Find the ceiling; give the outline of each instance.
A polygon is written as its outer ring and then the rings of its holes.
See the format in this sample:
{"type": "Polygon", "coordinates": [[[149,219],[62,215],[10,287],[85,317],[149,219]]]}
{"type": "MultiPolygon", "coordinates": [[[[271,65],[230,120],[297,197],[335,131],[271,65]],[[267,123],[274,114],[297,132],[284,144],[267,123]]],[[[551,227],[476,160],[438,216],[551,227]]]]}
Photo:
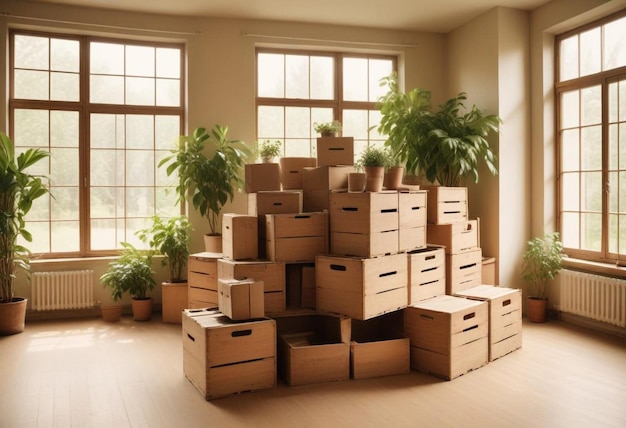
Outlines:
{"type": "Polygon", "coordinates": [[[100,8],[173,15],[253,19],[317,23],[389,29],[446,33],[458,27],[494,7],[501,6],[524,10],[533,10],[551,0],[37,0],[42,2],[100,8]]]}

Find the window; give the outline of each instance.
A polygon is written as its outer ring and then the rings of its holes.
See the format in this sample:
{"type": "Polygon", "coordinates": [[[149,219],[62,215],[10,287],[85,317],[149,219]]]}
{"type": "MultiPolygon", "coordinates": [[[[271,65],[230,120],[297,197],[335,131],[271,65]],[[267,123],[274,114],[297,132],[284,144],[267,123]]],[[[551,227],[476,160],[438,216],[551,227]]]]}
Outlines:
{"type": "Polygon", "coordinates": [[[396,71],[396,58],[392,56],[362,55],[342,53],[257,49],[257,139],[280,140],[283,144],[283,156],[296,157],[316,157],[316,136],[314,124],[339,120],[343,128],[342,135],[354,137],[356,158],[368,143],[383,145],[384,139],[374,130],[368,131],[371,126],[377,126],[380,120],[380,113],[375,107],[377,99],[386,92],[386,88],[379,85],[380,79],[396,71]]]}
{"type": "Polygon", "coordinates": [[[557,60],[558,68],[556,75],[558,145],[557,149],[558,171],[558,212],[559,226],[566,253],[571,256],[594,261],[621,263],[626,257],[626,14],[623,13],[559,36],[556,41],[557,60]]]}
{"type": "Polygon", "coordinates": [[[38,199],[27,220],[34,241],[27,244],[30,250],[46,257],[99,255],[113,253],[123,241],[137,243],[135,231],[148,225],[152,215],[172,216],[180,213],[180,206],[175,204],[176,196],[170,189],[176,184],[156,167],[160,160],[167,155],[181,132],[183,121],[183,45],[138,42],[20,31],[11,31],[10,36],[10,127],[17,151],[39,146],[50,153],[49,162],[33,173],[48,175],[52,197],[38,199]]]}

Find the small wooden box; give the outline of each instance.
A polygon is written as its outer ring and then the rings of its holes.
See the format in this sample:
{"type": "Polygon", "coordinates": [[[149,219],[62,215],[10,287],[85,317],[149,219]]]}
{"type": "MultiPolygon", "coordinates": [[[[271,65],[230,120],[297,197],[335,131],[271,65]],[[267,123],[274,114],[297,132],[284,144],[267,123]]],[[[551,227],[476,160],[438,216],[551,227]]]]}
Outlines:
{"type": "Polygon", "coordinates": [[[398,249],[400,252],[417,250],[425,248],[427,244],[426,226],[420,226],[422,227],[417,227],[405,229],[399,229],[398,233],[399,237],[398,245],[398,249]]]}
{"type": "Polygon", "coordinates": [[[317,159],[308,157],[282,157],[279,159],[282,190],[298,189],[302,189],[303,185],[302,177],[303,175],[303,169],[306,167],[315,167],[317,164],[317,159]]]}
{"type": "Polygon", "coordinates": [[[350,165],[354,165],[354,141],[353,137],[317,137],[317,165],[321,166],[350,165]]]}
{"type": "Polygon", "coordinates": [[[256,216],[245,215],[230,213],[225,213],[222,217],[222,231],[223,257],[235,260],[254,259],[258,258],[258,220],[256,216]]]}
{"type": "Polygon", "coordinates": [[[218,307],[217,284],[217,261],[222,257],[222,253],[201,252],[189,255],[187,266],[188,268],[188,297],[189,301],[187,307],[193,309],[211,307],[218,307]]]}
{"type": "Polygon", "coordinates": [[[182,283],[162,283],[162,321],[165,323],[182,324],[182,311],[188,307],[188,285],[187,281],[182,283]]]}
{"type": "Polygon", "coordinates": [[[196,310],[185,310],[183,314],[182,327],[183,357],[183,370],[185,375],[207,400],[263,389],[272,388],[276,386],[276,324],[274,320],[267,319],[245,322],[234,322],[218,311],[196,310]]]}
{"type": "Polygon", "coordinates": [[[348,174],[354,171],[354,166],[350,165],[342,166],[327,166],[329,165],[310,168],[303,168],[303,189],[305,192],[312,190],[334,190],[347,189],[348,185],[348,174]]]}
{"type": "Polygon", "coordinates": [[[413,305],[423,300],[442,295],[445,295],[446,278],[445,259],[444,247],[430,245],[424,249],[412,251],[407,253],[408,259],[408,275],[409,279],[408,290],[408,304],[413,305]]]}
{"type": "Polygon", "coordinates": [[[489,285],[480,285],[475,287],[455,293],[457,296],[475,300],[484,301],[488,302],[489,308],[489,361],[492,361],[505,355],[521,347],[521,341],[522,323],[521,290],[489,285]]]}
{"type": "Polygon", "coordinates": [[[423,189],[428,191],[427,204],[427,219],[428,223],[437,224],[447,224],[467,221],[468,217],[468,193],[466,187],[423,186],[423,189]]]}
{"type": "Polygon", "coordinates": [[[312,262],[318,254],[328,254],[328,212],[316,212],[314,213],[290,214],[271,214],[266,216],[266,251],[268,259],[278,262],[312,262]]]}
{"type": "Polygon", "coordinates": [[[234,279],[220,278],[218,281],[218,307],[220,311],[234,321],[239,321],[263,318],[265,314],[264,303],[264,299],[263,282],[251,279],[246,279],[240,280],[234,279]]]}
{"type": "Polygon", "coordinates": [[[362,257],[367,258],[395,254],[399,252],[399,232],[397,229],[382,232],[366,233],[357,233],[331,232],[331,241],[330,250],[332,254],[346,256],[362,257]]]}
{"type": "Polygon", "coordinates": [[[303,212],[313,212],[328,211],[330,207],[330,191],[321,189],[304,189],[303,192],[303,212]]]}
{"type": "Polygon", "coordinates": [[[394,191],[350,193],[341,191],[335,191],[330,194],[330,218],[331,232],[341,232],[361,234],[368,234],[399,229],[398,201],[398,193],[394,191]]]}
{"type": "Polygon", "coordinates": [[[409,373],[410,369],[410,346],[409,339],[402,334],[402,315],[401,311],[397,311],[364,321],[352,320],[351,332],[352,336],[351,347],[351,378],[360,379],[409,373]]]}
{"type": "Polygon", "coordinates": [[[342,315],[322,314],[310,311],[309,312],[293,313],[275,316],[279,338],[279,371],[282,377],[288,385],[300,385],[343,380],[349,379],[350,371],[350,319],[342,315]]]}
{"type": "Polygon", "coordinates": [[[472,370],[480,367],[488,362],[488,304],[484,302],[445,295],[422,301],[415,305],[407,307],[404,312],[404,332],[409,337],[411,345],[411,365],[414,369],[450,380],[472,370]]]}
{"type": "Polygon", "coordinates": [[[481,285],[482,281],[482,251],[480,247],[474,249],[465,251],[455,254],[446,254],[446,294],[452,295],[466,289],[481,285]]]}
{"type": "Polygon", "coordinates": [[[498,285],[496,279],[496,257],[487,257],[483,256],[482,261],[482,284],[493,285],[498,285]]]}
{"type": "Polygon", "coordinates": [[[402,230],[420,227],[425,227],[427,223],[427,191],[423,190],[408,190],[406,191],[401,191],[398,196],[399,200],[399,228],[402,230]]]}
{"type": "Polygon", "coordinates": [[[300,213],[301,200],[301,192],[291,191],[265,191],[263,192],[251,193],[247,195],[248,203],[248,215],[254,216],[258,216],[266,214],[295,213],[300,213]]]}
{"type": "Polygon", "coordinates": [[[445,246],[446,254],[455,254],[480,247],[480,240],[479,219],[449,224],[438,225],[436,224],[429,224],[427,230],[428,242],[434,244],[445,246]]]}
{"type": "Polygon", "coordinates": [[[327,312],[342,313],[359,320],[367,319],[406,307],[407,301],[407,287],[408,279],[406,254],[397,254],[376,258],[362,258],[327,256],[317,256],[316,261],[316,306],[318,310],[327,312]]]}
{"type": "Polygon", "coordinates": [[[245,193],[252,193],[262,191],[281,191],[280,172],[280,167],[278,163],[261,163],[257,164],[245,164],[245,193]]]}

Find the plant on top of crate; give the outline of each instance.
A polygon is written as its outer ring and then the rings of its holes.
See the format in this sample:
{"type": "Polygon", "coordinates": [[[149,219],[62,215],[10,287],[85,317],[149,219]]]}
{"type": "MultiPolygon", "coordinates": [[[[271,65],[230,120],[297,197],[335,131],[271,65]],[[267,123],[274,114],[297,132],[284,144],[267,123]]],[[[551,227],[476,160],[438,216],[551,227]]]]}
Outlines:
{"type": "Polygon", "coordinates": [[[314,130],[318,133],[323,137],[333,137],[337,135],[342,129],[341,122],[335,120],[331,122],[321,123],[314,123],[314,130]]]}
{"type": "Polygon", "coordinates": [[[260,157],[264,163],[270,163],[275,158],[280,156],[282,152],[282,144],[280,140],[276,140],[272,141],[266,138],[258,147],[258,153],[260,157]]]}
{"type": "Polygon", "coordinates": [[[389,157],[388,153],[384,148],[368,145],[361,155],[357,163],[363,166],[366,176],[366,184],[365,189],[366,191],[377,192],[382,190],[383,185],[385,168],[389,163],[389,157]]]}

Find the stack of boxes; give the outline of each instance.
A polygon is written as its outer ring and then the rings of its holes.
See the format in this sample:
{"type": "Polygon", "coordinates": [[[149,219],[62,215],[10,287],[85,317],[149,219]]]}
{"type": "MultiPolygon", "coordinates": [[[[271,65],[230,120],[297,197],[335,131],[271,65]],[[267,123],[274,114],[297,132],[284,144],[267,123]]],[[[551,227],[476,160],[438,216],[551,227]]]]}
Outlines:
{"type": "MultiPolygon", "coordinates": [[[[209,371],[216,367],[209,339],[222,329],[243,327],[271,322],[274,334],[267,337],[277,355],[278,372],[289,386],[406,373],[412,368],[451,380],[521,346],[521,315],[518,290],[481,285],[482,256],[479,241],[479,220],[468,220],[467,188],[433,187],[376,192],[347,192],[347,176],[353,169],[353,142],[351,138],[319,138],[317,161],[306,158],[282,158],[281,167],[258,164],[246,167],[247,215],[225,214],[223,222],[223,255],[200,253],[189,258],[190,308],[219,306],[220,312],[184,311],[183,322],[185,348],[208,346],[205,357],[197,358],[198,351],[186,351],[186,359],[192,367],[188,376],[208,398],[241,391],[209,392],[209,371]],[[212,293],[202,299],[190,289],[201,284],[212,293]],[[199,366],[206,372],[198,377],[199,366]]],[[[238,332],[224,347],[236,346],[248,352],[236,339],[238,332]]],[[[232,355],[227,363],[236,366],[247,361],[232,355]]],[[[251,390],[269,386],[266,378],[263,383],[245,387],[251,390]]],[[[275,356],[256,356],[262,360],[275,356]]]]}

